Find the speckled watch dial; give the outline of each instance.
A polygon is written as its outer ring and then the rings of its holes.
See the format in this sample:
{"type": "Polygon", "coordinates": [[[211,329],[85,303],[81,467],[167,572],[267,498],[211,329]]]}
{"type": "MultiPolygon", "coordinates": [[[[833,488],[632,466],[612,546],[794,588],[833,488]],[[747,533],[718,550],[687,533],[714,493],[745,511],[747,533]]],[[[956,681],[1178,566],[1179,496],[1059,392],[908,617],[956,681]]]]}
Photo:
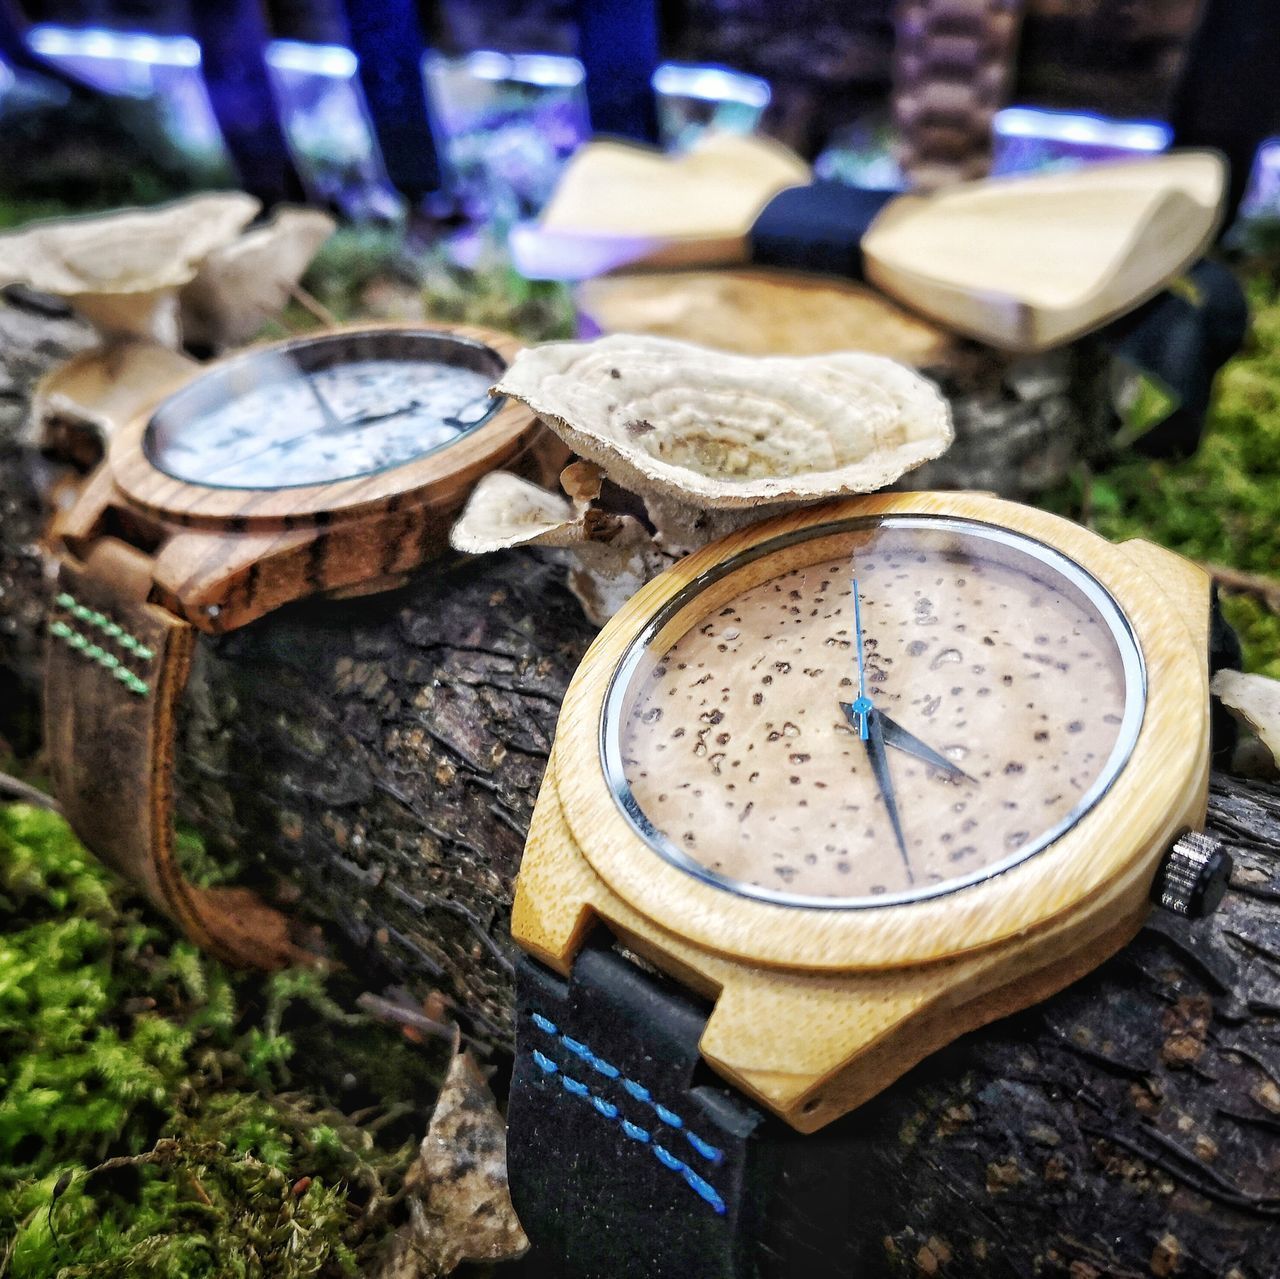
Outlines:
{"type": "Polygon", "coordinates": [[[1126,761],[1140,725],[1144,695],[1141,655],[1116,604],[1096,581],[1064,556],[1023,536],[960,520],[901,516],[811,530],[759,547],[692,584],[651,626],[623,660],[606,703],[602,740],[605,768],[626,815],[655,850],[694,873],[746,894],[799,904],[871,906],[949,891],[1012,866],[1053,841],[1095,802],[1126,761]],[[851,579],[859,580],[869,696],[877,709],[969,775],[954,778],[897,748],[886,751],[906,849],[897,844],[864,741],[840,705],[858,697],[858,678],[851,579]]]}
{"type": "Polygon", "coordinates": [[[436,333],[389,330],[335,334],[244,355],[216,368],[166,401],[154,414],[145,436],[145,451],[153,464],[175,478],[219,488],[274,489],[340,481],[397,466],[447,445],[488,418],[495,407],[487,392],[504,367],[500,357],[482,345],[436,333]]]}

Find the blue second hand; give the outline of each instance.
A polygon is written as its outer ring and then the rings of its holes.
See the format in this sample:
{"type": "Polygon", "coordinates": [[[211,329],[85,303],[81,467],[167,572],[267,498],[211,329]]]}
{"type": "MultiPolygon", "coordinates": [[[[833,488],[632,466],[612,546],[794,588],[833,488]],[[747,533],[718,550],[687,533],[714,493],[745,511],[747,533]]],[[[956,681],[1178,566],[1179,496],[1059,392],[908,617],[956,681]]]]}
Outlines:
{"type": "Polygon", "coordinates": [[[860,600],[858,580],[855,575],[852,579],[852,587],[855,615],[855,628],[857,647],[859,686],[859,695],[852,708],[859,717],[861,740],[868,740],[868,717],[873,705],[866,693],[865,674],[865,660],[860,609],[860,600]]]}

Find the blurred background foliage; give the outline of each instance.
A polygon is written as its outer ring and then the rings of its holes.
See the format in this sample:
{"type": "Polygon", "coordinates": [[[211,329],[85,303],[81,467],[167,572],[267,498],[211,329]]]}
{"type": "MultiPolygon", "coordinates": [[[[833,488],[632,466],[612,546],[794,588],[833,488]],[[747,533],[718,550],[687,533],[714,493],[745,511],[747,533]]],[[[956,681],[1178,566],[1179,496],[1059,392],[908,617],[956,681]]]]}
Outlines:
{"type": "MultiPolygon", "coordinates": [[[[1122,454],[1097,473],[1078,472],[1070,484],[1045,496],[1044,505],[1080,520],[1110,539],[1146,537],[1191,558],[1263,575],[1280,572],[1280,279],[1265,261],[1255,260],[1247,275],[1252,317],[1251,333],[1244,350],[1220,373],[1213,407],[1198,451],[1188,459],[1172,462],[1122,454]]],[[[1227,593],[1223,608],[1244,641],[1246,668],[1280,679],[1280,619],[1254,597],[1227,593]]]]}

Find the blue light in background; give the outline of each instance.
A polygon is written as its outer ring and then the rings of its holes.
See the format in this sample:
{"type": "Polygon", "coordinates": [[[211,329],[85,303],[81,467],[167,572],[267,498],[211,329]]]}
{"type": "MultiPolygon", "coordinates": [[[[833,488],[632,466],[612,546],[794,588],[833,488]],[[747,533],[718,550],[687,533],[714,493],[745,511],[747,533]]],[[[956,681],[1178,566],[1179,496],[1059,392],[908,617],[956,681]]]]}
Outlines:
{"type": "Polygon", "coordinates": [[[1091,114],[1013,106],[999,111],[993,120],[996,137],[1027,138],[1121,151],[1162,152],[1172,143],[1173,129],[1163,122],[1119,120],[1091,114]]]}
{"type": "Polygon", "coordinates": [[[51,25],[36,25],[28,33],[28,42],[33,51],[93,87],[107,93],[145,98],[155,93],[166,69],[197,68],[200,63],[200,49],[196,41],[187,36],[164,36],[119,32],[96,28],[73,28],[51,25]]]}
{"type": "Polygon", "coordinates": [[[358,63],[355,53],[346,46],[285,40],[274,40],[267,46],[266,61],[275,69],[335,79],[349,80],[356,74],[358,63]]]}
{"type": "Polygon", "coordinates": [[[761,112],[770,104],[771,92],[768,82],[761,78],[718,66],[683,64],[667,62],[659,66],[652,77],[653,89],[661,96],[694,98],[708,102],[732,103],[761,112]]]}
{"type": "Polygon", "coordinates": [[[510,55],[490,50],[482,50],[466,55],[457,61],[466,74],[488,81],[510,81],[541,88],[575,88],[582,84],[585,74],[583,64],[575,57],[546,54],[520,54],[510,55]]]}
{"type": "Polygon", "coordinates": [[[199,43],[187,36],[169,36],[42,24],[31,27],[26,36],[32,51],[84,83],[104,93],[141,99],[154,99],[165,127],[177,145],[202,164],[217,164],[224,153],[223,142],[199,67],[201,62],[199,43]]]}
{"type": "MultiPolygon", "coordinates": [[[[583,61],[571,56],[479,50],[455,59],[428,52],[422,63],[436,134],[458,179],[466,172],[471,186],[516,189],[520,214],[536,210],[549,193],[564,161],[589,134],[583,61]]],[[[385,174],[360,83],[357,54],[346,45],[273,39],[264,56],[291,151],[314,198],[337,199],[341,188],[385,185],[385,174]]],[[[153,99],[174,140],[194,155],[223,155],[223,144],[203,78],[200,44],[192,37],[41,24],[27,32],[32,51],[102,92],[153,99]]],[[[709,127],[742,133],[754,131],[771,97],[768,81],[717,65],[660,64],[651,76],[664,141],[668,146],[687,147],[709,127]]],[[[0,90],[14,78],[0,67],[0,90]]]]}
{"type": "Polygon", "coordinates": [[[651,78],[657,105],[660,138],[666,147],[679,150],[691,148],[708,130],[747,135],[756,131],[772,96],[768,82],[761,78],[716,65],[668,63],[659,64],[651,78]]]}
{"type": "MultiPolygon", "coordinates": [[[[313,199],[343,201],[344,193],[386,185],[356,76],[358,66],[355,53],[344,45],[277,40],[269,42],[265,56],[275,97],[291,147],[313,199]]],[[[98,90],[115,95],[154,99],[172,137],[188,152],[200,158],[224,154],[222,138],[201,73],[201,48],[193,38],[45,24],[32,27],[27,36],[33,51],[98,90]]]]}

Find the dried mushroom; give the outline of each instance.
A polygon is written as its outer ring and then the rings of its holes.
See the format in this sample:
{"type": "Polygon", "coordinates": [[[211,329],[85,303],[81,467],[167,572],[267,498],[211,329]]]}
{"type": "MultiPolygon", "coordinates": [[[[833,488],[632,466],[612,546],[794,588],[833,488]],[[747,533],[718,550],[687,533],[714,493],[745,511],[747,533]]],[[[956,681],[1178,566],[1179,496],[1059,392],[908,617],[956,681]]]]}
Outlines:
{"type": "Polygon", "coordinates": [[[220,351],[252,340],[265,323],[280,313],[315,255],[336,229],[336,221],[325,212],[301,207],[281,207],[269,221],[210,253],[180,295],[183,337],[188,341],[200,342],[220,351]]]}
{"type": "Polygon", "coordinates": [[[570,554],[570,585],[590,619],[601,625],[638,588],[684,553],[768,513],[820,498],[881,488],[947,448],[952,434],[947,404],[930,382],[888,359],[864,353],[752,359],[657,337],[612,336],[587,343],[557,343],[521,352],[493,391],[526,402],[582,459],[561,472],[562,496],[508,474],[492,474],[477,486],[450,537],[454,548],[474,554],[522,545],[553,548],[570,554]],[[648,521],[635,517],[641,503],[648,521]]]}
{"type": "Polygon", "coordinates": [[[681,554],[774,508],[885,487],[910,469],[942,454],[953,438],[948,407],[932,383],[891,360],[859,352],[805,357],[743,358],[663,338],[616,335],[589,342],[552,343],[520,353],[494,390],[526,403],[578,454],[598,464],[609,479],[642,497],[663,551],[681,554]]]}
{"type": "Polygon", "coordinates": [[[654,544],[646,529],[630,515],[609,513],[592,504],[599,493],[600,477],[590,463],[575,463],[562,473],[561,482],[574,502],[509,473],[493,472],[477,484],[449,537],[454,548],[465,553],[481,554],[519,546],[538,546],[569,553],[569,586],[589,618],[601,626],[630,595],[671,561],[654,544]]]}
{"type": "Polygon", "coordinates": [[[179,343],[178,290],[194,277],[200,264],[214,251],[232,242],[259,211],[260,202],[245,193],[224,192],[196,196],[152,209],[129,209],[113,213],[38,222],[0,237],[0,284],[23,283],[38,291],[66,298],[105,338],[143,337],[175,348],[179,343]]]}
{"type": "Polygon", "coordinates": [[[1280,682],[1260,675],[1243,673],[1232,670],[1222,670],[1215,675],[1211,684],[1212,691],[1239,721],[1254,733],[1271,754],[1274,764],[1280,768],[1280,682]]]}

